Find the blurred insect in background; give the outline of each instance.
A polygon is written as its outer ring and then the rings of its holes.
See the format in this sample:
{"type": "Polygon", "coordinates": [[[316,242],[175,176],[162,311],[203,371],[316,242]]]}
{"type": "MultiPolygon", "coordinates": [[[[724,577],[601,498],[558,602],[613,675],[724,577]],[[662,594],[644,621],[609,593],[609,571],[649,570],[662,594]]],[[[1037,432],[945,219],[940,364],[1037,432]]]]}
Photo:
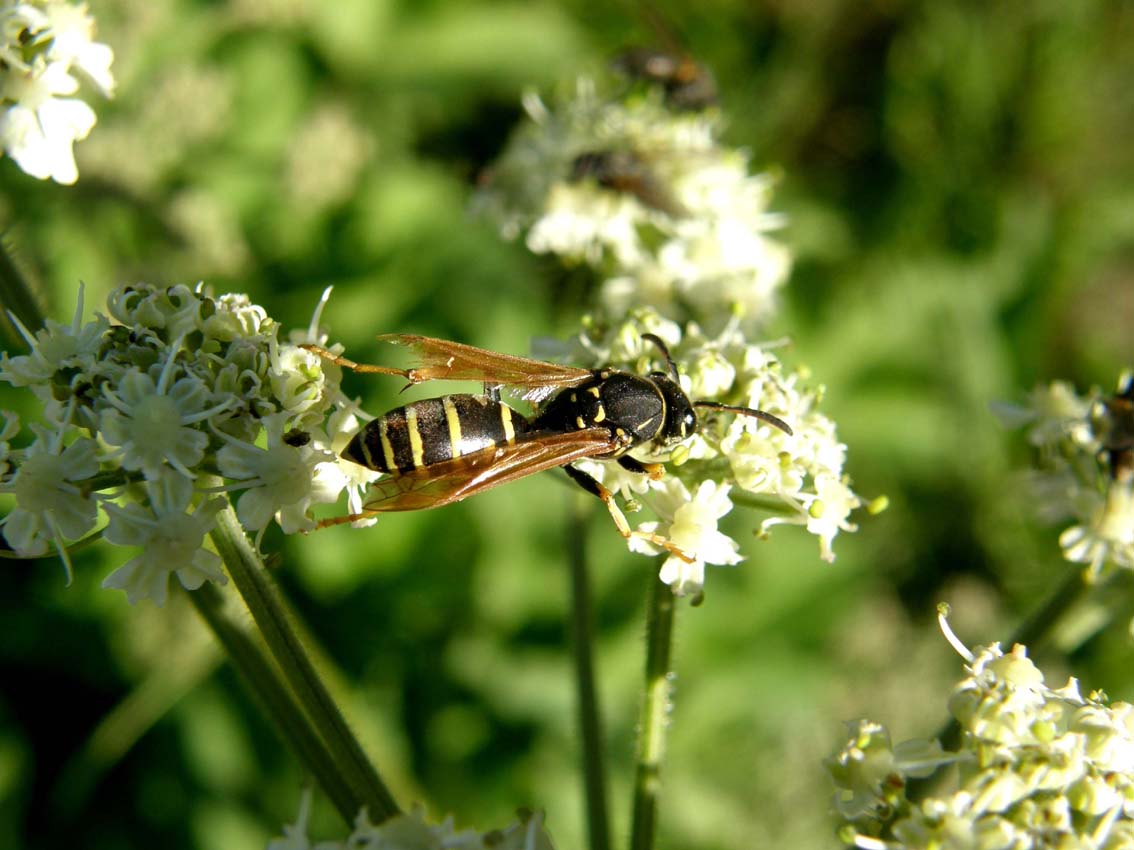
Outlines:
{"type": "Polygon", "coordinates": [[[644,205],[676,218],[684,217],[688,213],[670,193],[645,161],[639,155],[627,150],[590,151],[579,154],[572,160],[569,178],[573,183],[589,179],[602,188],[634,196],[644,205]]]}
{"type": "Polygon", "coordinates": [[[713,75],[709,69],[689,57],[679,53],[649,48],[638,47],[625,50],[613,60],[612,67],[632,80],[636,80],[658,85],[663,89],[667,104],[678,110],[697,111],[716,105],[718,98],[717,84],[713,75]]]}

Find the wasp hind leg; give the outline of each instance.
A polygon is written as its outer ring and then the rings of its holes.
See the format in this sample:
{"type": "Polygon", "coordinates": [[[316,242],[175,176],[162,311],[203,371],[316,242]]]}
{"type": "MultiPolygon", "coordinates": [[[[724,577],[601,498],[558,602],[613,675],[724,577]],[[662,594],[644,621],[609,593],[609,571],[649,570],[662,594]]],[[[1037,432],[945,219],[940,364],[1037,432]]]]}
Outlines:
{"type": "Polygon", "coordinates": [[[327,518],[319,521],[314,530],[319,530],[330,527],[344,524],[353,523],[360,520],[372,518],[377,515],[379,511],[365,509],[358,513],[335,517],[327,518]]]}
{"type": "Polygon", "coordinates": [[[412,381],[411,370],[400,369],[370,364],[361,364],[337,354],[323,347],[312,344],[304,344],[300,347],[342,367],[361,373],[374,373],[400,376],[412,381]]]}
{"type": "MultiPolygon", "coordinates": [[[[660,534],[632,529],[615,500],[614,493],[589,474],[570,465],[563,467],[568,476],[585,490],[601,499],[606,506],[619,533],[627,540],[634,538],[644,539],[653,545],[664,549],[687,563],[694,563],[695,559],[667,538],[660,534]]],[[[640,464],[644,469],[638,470],[633,467],[625,467],[634,471],[649,472],[649,466],[640,464]]]]}

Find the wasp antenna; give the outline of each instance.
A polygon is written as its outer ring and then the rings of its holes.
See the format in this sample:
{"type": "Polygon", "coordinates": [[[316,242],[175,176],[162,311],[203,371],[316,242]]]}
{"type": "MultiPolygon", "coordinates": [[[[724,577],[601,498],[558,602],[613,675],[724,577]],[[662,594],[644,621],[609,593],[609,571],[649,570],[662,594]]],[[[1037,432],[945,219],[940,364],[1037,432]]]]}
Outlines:
{"type": "Polygon", "coordinates": [[[671,374],[671,376],[676,383],[680,383],[677,368],[664,341],[658,336],[652,333],[646,333],[641,335],[641,339],[648,341],[655,345],[663,355],[671,374]]]}
{"type": "Polygon", "coordinates": [[[733,406],[711,401],[694,401],[694,406],[727,412],[731,412],[759,419],[770,424],[789,435],[794,433],[791,427],[780,418],[761,410],[738,406],[733,406]]]}

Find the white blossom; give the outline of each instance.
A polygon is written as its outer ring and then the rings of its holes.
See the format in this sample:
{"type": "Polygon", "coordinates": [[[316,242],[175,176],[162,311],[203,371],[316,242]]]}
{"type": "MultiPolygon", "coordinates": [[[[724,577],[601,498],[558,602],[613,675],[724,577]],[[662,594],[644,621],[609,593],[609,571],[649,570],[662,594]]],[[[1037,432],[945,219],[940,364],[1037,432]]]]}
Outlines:
{"type": "Polygon", "coordinates": [[[503,828],[481,833],[472,829],[456,830],[451,815],[439,823],[429,822],[420,806],[409,812],[396,815],[378,824],[372,824],[364,808],[355,819],[354,827],[347,839],[312,842],[307,834],[310,815],[310,791],[305,791],[301,797],[299,813],[295,824],[283,826],[284,835],[269,842],[267,850],[351,850],[357,848],[371,850],[554,850],[544,826],[542,813],[520,812],[516,821],[503,828]]]}
{"type": "Polygon", "coordinates": [[[848,841],[858,846],[916,850],[939,848],[1062,847],[1113,849],[1132,834],[1134,808],[1127,802],[1134,797],[1134,707],[1122,702],[1109,703],[1103,695],[1082,696],[1074,679],[1060,689],[1050,688],[1022,645],[1006,653],[997,645],[972,651],[959,647],[967,659],[966,674],[949,700],[949,710],[962,729],[959,749],[946,753],[934,742],[918,741],[892,746],[884,726],[864,721],[851,725],[851,740],[827,765],[838,787],[836,802],[839,813],[849,827],[848,841]],[[907,782],[948,764],[957,767],[943,788],[939,782],[931,796],[914,803],[906,797],[907,782]]]}
{"type": "Polygon", "coordinates": [[[145,484],[149,504],[131,503],[124,506],[106,505],[110,520],[104,535],[107,541],[120,546],[141,547],[142,552],[109,575],[103,582],[103,587],[124,590],[131,605],[146,597],[161,607],[167,598],[169,578],[174,574],[186,589],[197,589],[207,580],[223,583],[227,580],[221,568],[220,556],[203,547],[205,537],[215,524],[215,516],[224,506],[224,500],[216,497],[202,500],[190,511],[194,495],[192,482],[171,470],[167,470],[145,484]]]}
{"type": "Polygon", "coordinates": [[[92,82],[105,97],[113,93],[114,81],[109,69],[114,55],[108,46],[94,41],[94,24],[85,5],[53,0],[4,1],[0,8],[0,146],[28,175],[72,185],[78,178],[72,145],[88,135],[97,120],[92,108],[76,96],[80,84],[76,74],[92,82]]]}
{"type": "MultiPolygon", "coordinates": [[[[31,426],[38,438],[25,450],[12,450],[8,441],[17,435],[11,419],[0,434],[0,489],[15,495],[16,507],[3,521],[4,538],[22,555],[41,555],[52,543],[67,565],[67,545],[94,529],[100,504],[111,518],[104,539],[118,545],[143,545],[147,550],[112,575],[107,585],[126,589],[129,597],[163,599],[170,571],[189,589],[221,576],[214,558],[200,544],[225,500],[193,489],[219,473],[228,480],[207,486],[212,493],[241,490],[237,512],[246,529],[261,534],[272,520],[289,532],[314,529],[313,505],[335,501],[345,489],[352,510],[361,509],[364,488],[375,473],[354,469],[330,450],[349,439],[345,432],[357,426],[357,406],[338,391],[339,367],[323,372],[324,360],[289,342],[278,343],[279,328],[264,309],[240,294],[213,296],[201,285],[158,287],[135,283],[112,292],[107,305],[110,315],[82,322],[82,292],[71,324],[50,323],[34,333],[20,328],[31,352],[0,359],[0,379],[31,392],[41,401],[44,423],[31,426]]],[[[305,338],[322,338],[316,327],[322,301],[305,338]]]]}

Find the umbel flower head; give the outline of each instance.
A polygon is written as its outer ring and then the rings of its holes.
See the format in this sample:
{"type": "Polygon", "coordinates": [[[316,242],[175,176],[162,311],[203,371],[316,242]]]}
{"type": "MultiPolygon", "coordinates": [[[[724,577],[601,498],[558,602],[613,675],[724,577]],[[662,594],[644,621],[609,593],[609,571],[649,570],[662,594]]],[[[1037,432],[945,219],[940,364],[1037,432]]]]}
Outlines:
{"type": "Polygon", "coordinates": [[[773,180],[767,175],[750,175],[747,153],[719,143],[720,115],[716,109],[690,111],[675,106],[662,87],[628,89],[612,79],[583,78],[549,105],[531,92],[523,98],[527,119],[490,171],[476,205],[496,219],[505,238],[523,236],[530,251],[556,254],[569,264],[588,263],[602,280],[601,305],[614,316],[634,306],[649,303],[674,320],[694,319],[715,331],[735,315],[751,326],[763,322],[773,309],[775,291],[785,282],[790,266],[790,252],[769,233],[782,225],[782,217],[768,210],[773,180]]]}
{"type": "Polygon", "coordinates": [[[1070,518],[1073,522],[1058,538],[1065,558],[1071,562],[1085,564],[1086,579],[1095,580],[1113,568],[1134,569],[1134,380],[1130,374],[1122,375],[1115,394],[1106,394],[1097,389],[1081,397],[1070,384],[1058,381],[1034,390],[1024,408],[1001,407],[1002,418],[1009,424],[1027,426],[1029,442],[1037,449],[1037,469],[1032,479],[1043,514],[1058,522],[1070,518]]]}
{"type": "Polygon", "coordinates": [[[936,742],[914,741],[892,747],[885,727],[864,720],[851,725],[849,743],[827,764],[837,786],[836,807],[844,823],[843,838],[861,848],[905,850],[991,850],[1016,847],[1123,848],[1134,846],[1134,707],[1096,692],[1084,697],[1074,678],[1057,690],[1046,685],[1042,674],[1019,644],[1006,653],[996,644],[967,653],[966,674],[949,699],[949,710],[961,728],[961,743],[956,752],[944,752],[936,742]],[[915,803],[905,795],[909,778],[925,777],[944,764],[956,766],[949,787],[915,803]]]}
{"type": "Polygon", "coordinates": [[[137,285],[119,288],[108,299],[109,317],[99,315],[84,324],[82,295],[69,326],[50,321],[34,335],[20,325],[30,350],[26,355],[0,357],[0,380],[31,391],[42,404],[44,422],[31,425],[31,437],[23,448],[12,450],[8,442],[19,434],[14,417],[5,417],[2,489],[14,496],[16,505],[1,521],[6,542],[21,556],[40,556],[54,546],[70,570],[66,546],[94,530],[103,514],[108,520],[103,536],[108,543],[144,550],[106,579],[104,586],[123,589],[132,603],[145,597],[163,603],[171,575],[191,590],[207,580],[225,581],[218,557],[203,545],[226,501],[220,494],[238,489],[237,516],[247,530],[261,534],[273,519],[288,532],[315,528],[312,505],[336,500],[346,488],[355,499],[368,474],[339,459],[333,450],[358,424],[337,388],[338,369],[324,373],[322,359],[299,347],[300,343],[326,343],[316,330],[322,300],[309,328],[280,342],[278,324],[242,295],[211,296],[203,287],[137,285]]]}
{"type": "MultiPolygon", "coordinates": [[[[719,521],[739,503],[765,513],[757,529],[761,537],[777,524],[800,525],[818,538],[821,558],[833,561],[833,541],[839,532],[856,530],[848,515],[862,503],[843,471],[846,447],[838,442],[834,423],[817,410],[821,390],[807,387],[799,373],[788,371],[769,348],[747,342],[736,322],[710,337],[693,323],[684,328],[651,309],[641,309],[617,324],[591,326],[559,352],[574,364],[596,367],[612,365],[641,373],[665,368],[655,347],[641,337],[649,332],[664,340],[678,367],[682,388],[692,399],[763,410],[791,424],[792,435],[754,417],[701,409],[697,433],[667,453],[655,457],[648,446],[633,454],[642,461],[667,463],[667,475],[659,480],[629,472],[612,463],[587,461],[577,464],[613,491],[650,508],[659,520],[640,524],[637,530],[662,534],[694,558],[691,564],[672,554],[663,564],[661,576],[678,595],[699,593],[704,583],[705,564],[731,565],[741,561],[737,542],[719,530],[719,521]]],[[[642,538],[634,538],[630,548],[650,555],[658,551],[642,538]]]]}
{"type": "Polygon", "coordinates": [[[284,835],[269,842],[267,850],[353,850],[364,848],[379,850],[553,850],[553,846],[544,826],[542,813],[519,811],[517,821],[503,828],[482,833],[472,829],[456,830],[451,816],[438,823],[430,823],[421,809],[398,815],[379,824],[372,824],[364,808],[357,816],[352,833],[343,841],[330,840],[312,843],[307,834],[310,815],[311,794],[309,790],[303,793],[296,823],[284,827],[284,835]]]}
{"type": "Polygon", "coordinates": [[[27,174],[42,179],[50,178],[62,184],[73,184],[78,178],[72,144],[88,135],[97,120],[94,112],[84,101],[75,97],[82,78],[90,83],[104,96],[112,96],[115,82],[109,69],[114,55],[108,46],[94,41],[94,22],[85,3],[73,3],[62,0],[0,0],[0,146],[27,174]]]}

